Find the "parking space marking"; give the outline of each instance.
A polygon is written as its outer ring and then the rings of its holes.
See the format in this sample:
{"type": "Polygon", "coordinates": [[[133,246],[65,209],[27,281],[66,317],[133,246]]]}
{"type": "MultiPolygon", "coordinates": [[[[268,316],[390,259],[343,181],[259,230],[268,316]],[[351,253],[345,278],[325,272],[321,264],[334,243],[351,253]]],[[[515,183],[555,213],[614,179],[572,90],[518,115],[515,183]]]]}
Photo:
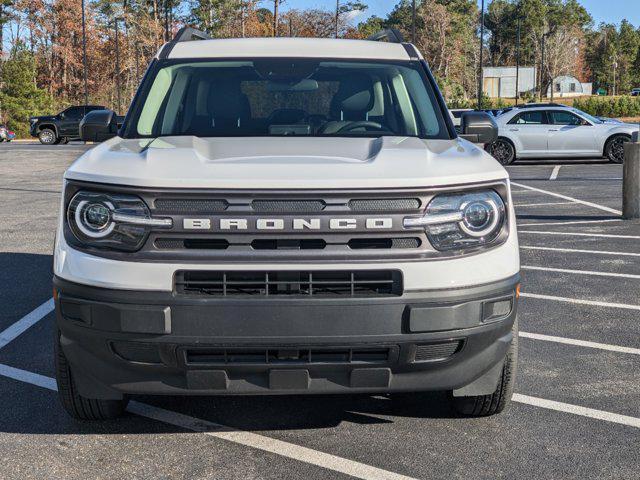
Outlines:
{"type": "Polygon", "coordinates": [[[601,220],[593,220],[571,221],[552,222],[538,223],[532,223],[518,224],[518,227],[535,226],[542,226],[563,225],[586,224],[592,224],[614,222],[619,222],[624,220],[622,219],[603,219],[601,220]]]}
{"type": "Polygon", "coordinates": [[[640,275],[634,274],[613,273],[605,272],[582,270],[567,269],[547,267],[532,266],[526,265],[521,265],[521,269],[526,270],[542,271],[559,273],[563,273],[585,275],[592,276],[613,277],[635,279],[640,279],[640,275]]]}
{"type": "Polygon", "coordinates": [[[513,397],[513,401],[537,407],[586,417],[624,425],[633,427],[640,428],[640,418],[617,414],[601,410],[593,409],[576,405],[544,399],[536,397],[514,393],[513,397]]]}
{"type": "Polygon", "coordinates": [[[640,349],[636,348],[586,341],[555,336],[519,331],[518,337],[538,340],[559,343],[569,345],[592,348],[621,353],[640,355],[640,349]]]}
{"type": "Polygon", "coordinates": [[[53,298],[51,298],[18,321],[0,333],[0,349],[4,347],[51,312],[54,308],[54,303],[53,298]]]}
{"type": "Polygon", "coordinates": [[[561,166],[562,165],[556,165],[553,169],[553,170],[549,178],[549,180],[556,180],[558,176],[561,166]]]}
{"type": "Polygon", "coordinates": [[[595,254],[606,255],[627,256],[640,257],[640,253],[628,252],[601,251],[596,250],[574,249],[568,248],[548,247],[534,246],[524,245],[520,245],[520,249],[530,250],[553,251],[567,253],[582,253],[595,254]]]}
{"type": "MultiPolygon", "coordinates": [[[[365,480],[417,480],[410,477],[337,456],[250,432],[238,430],[219,424],[132,400],[126,410],[136,415],[197,432],[227,441],[267,452],[365,480]]],[[[57,391],[56,379],[6,365],[0,363],[0,375],[6,377],[53,391],[57,391]]]]}
{"type": "Polygon", "coordinates": [[[607,302],[583,299],[563,297],[523,292],[519,297],[556,301],[577,304],[623,309],[632,310],[640,310],[640,305],[625,304],[619,303],[607,302]]]}
{"type": "Polygon", "coordinates": [[[541,203],[519,204],[514,204],[514,207],[521,207],[519,208],[528,207],[548,206],[574,204],[573,203],[573,202],[566,201],[564,202],[553,202],[541,203]]]}
{"type": "MultiPolygon", "coordinates": [[[[249,432],[235,430],[222,425],[142,403],[133,401],[127,409],[131,413],[232,442],[273,453],[282,456],[366,480],[414,480],[416,479],[351,460],[249,432]]],[[[512,400],[519,403],[619,424],[640,428],[640,418],[633,417],[556,401],[515,393],[512,400]]],[[[0,376],[9,378],[53,391],[57,391],[56,383],[53,378],[6,365],[0,363],[0,376]]]]}
{"type": "Polygon", "coordinates": [[[579,236],[586,237],[605,238],[628,239],[633,239],[635,240],[640,239],[640,236],[634,235],[628,235],[606,234],[591,233],[575,232],[567,232],[545,231],[525,230],[521,230],[517,233],[537,234],[552,235],[579,236]]]}
{"type": "Polygon", "coordinates": [[[533,191],[549,195],[555,197],[570,201],[597,209],[605,211],[619,215],[623,215],[621,211],[595,203],[582,200],[545,190],[534,187],[529,186],[514,182],[511,182],[513,185],[533,191]]]}

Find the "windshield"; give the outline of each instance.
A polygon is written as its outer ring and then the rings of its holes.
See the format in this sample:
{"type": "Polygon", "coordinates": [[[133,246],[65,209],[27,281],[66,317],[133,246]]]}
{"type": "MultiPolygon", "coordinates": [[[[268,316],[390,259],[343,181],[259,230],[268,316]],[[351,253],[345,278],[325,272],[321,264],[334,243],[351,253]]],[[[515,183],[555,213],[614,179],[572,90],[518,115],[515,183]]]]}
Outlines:
{"type": "Polygon", "coordinates": [[[131,126],[127,127],[128,137],[153,137],[179,135],[192,135],[202,137],[245,136],[361,136],[376,137],[385,135],[412,136],[424,138],[449,138],[435,95],[419,62],[386,62],[295,59],[262,59],[250,61],[186,61],[161,64],[134,109],[131,126]]]}
{"type": "Polygon", "coordinates": [[[583,111],[574,108],[573,111],[581,115],[589,121],[595,124],[600,124],[604,123],[603,121],[583,111]]]}

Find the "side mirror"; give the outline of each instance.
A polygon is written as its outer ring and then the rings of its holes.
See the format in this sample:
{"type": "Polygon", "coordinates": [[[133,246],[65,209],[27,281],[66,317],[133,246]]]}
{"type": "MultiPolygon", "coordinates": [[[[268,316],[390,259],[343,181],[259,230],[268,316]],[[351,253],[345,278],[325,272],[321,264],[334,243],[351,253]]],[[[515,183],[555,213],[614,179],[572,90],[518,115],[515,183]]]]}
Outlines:
{"type": "Polygon", "coordinates": [[[465,139],[473,143],[482,144],[489,144],[495,142],[498,137],[498,127],[493,117],[485,112],[473,111],[462,113],[460,125],[460,137],[465,139]]]}
{"type": "Polygon", "coordinates": [[[101,142],[109,139],[117,135],[118,130],[116,112],[106,110],[95,110],[87,114],[81,121],[79,127],[81,140],[93,142],[101,142]]]}

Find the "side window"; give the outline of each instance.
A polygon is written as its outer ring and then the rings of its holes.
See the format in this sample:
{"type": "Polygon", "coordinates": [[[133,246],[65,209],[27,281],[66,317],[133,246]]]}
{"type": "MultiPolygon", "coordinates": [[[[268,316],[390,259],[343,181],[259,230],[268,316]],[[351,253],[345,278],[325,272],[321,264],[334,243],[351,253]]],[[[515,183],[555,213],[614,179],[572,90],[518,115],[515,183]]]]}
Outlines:
{"type": "Polygon", "coordinates": [[[577,116],[570,112],[558,111],[550,111],[551,123],[555,125],[563,125],[578,126],[582,124],[582,120],[577,116]]]}
{"type": "Polygon", "coordinates": [[[84,115],[84,109],[81,107],[72,107],[64,111],[65,115],[66,118],[73,119],[81,119],[84,115]]]}
{"type": "Polygon", "coordinates": [[[532,111],[530,112],[524,112],[517,115],[511,120],[510,119],[509,124],[528,125],[526,124],[537,125],[545,124],[544,111],[532,111]]]}

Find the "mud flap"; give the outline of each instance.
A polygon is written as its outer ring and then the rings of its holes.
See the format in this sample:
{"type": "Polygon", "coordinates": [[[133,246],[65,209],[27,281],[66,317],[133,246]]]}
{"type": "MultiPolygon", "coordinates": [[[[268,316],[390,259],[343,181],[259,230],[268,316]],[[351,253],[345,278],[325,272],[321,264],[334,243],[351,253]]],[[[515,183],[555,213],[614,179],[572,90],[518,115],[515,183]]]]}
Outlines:
{"type": "Polygon", "coordinates": [[[502,372],[504,363],[504,359],[503,359],[486,373],[471,383],[459,389],[453,390],[453,396],[456,397],[479,396],[492,394],[496,391],[502,372]]]}

